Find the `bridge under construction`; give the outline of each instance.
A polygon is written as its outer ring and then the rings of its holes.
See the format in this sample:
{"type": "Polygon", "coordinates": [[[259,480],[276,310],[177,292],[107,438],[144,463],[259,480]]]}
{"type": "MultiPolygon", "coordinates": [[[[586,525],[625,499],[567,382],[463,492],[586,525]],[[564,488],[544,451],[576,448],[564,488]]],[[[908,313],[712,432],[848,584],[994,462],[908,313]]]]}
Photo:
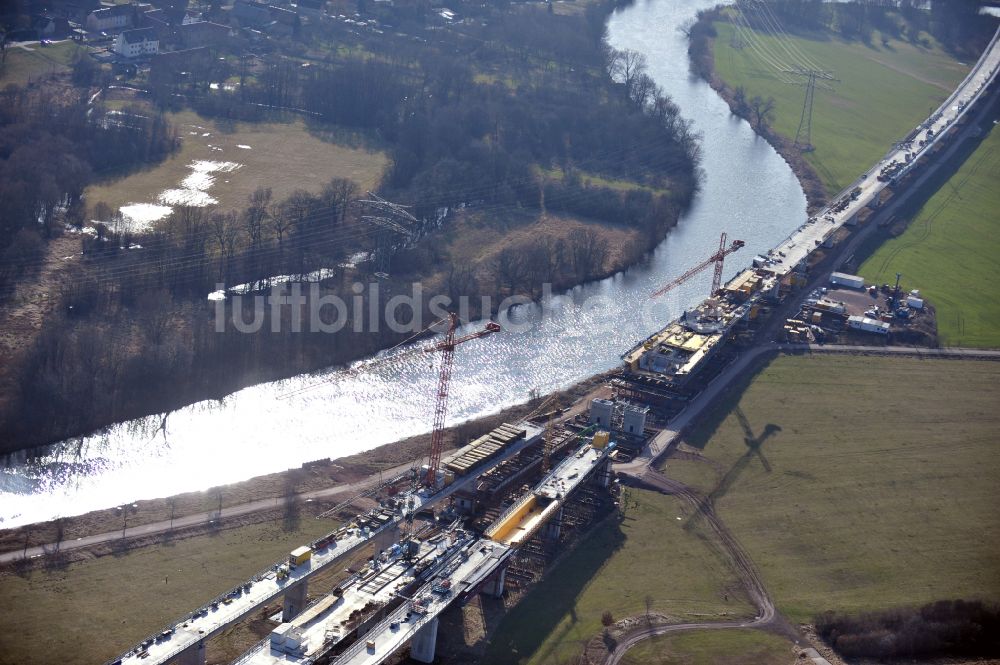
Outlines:
{"type": "Polygon", "coordinates": [[[485,488],[495,488],[494,476],[530,478],[537,470],[543,430],[528,422],[504,425],[445,458],[442,486],[412,488],[381,502],[380,506],[310,544],[293,550],[287,560],[282,560],[143,641],[109,663],[197,665],[206,662],[206,642],[253,612],[281,597],[282,610],[272,633],[234,662],[242,664],[309,663],[379,663],[409,644],[411,657],[421,662],[433,662],[439,615],[456,603],[463,603],[483,590],[498,597],[504,593],[507,567],[513,554],[533,538],[559,538],[564,505],[585,485],[607,488],[611,484],[610,455],[616,447],[606,431],[564,432],[555,454],[564,459],[525,492],[515,491],[525,484],[508,483],[507,507],[490,518],[488,524],[473,525],[471,516],[462,516],[458,497],[469,499],[485,488]],[[362,568],[313,601],[307,602],[310,578],[360,556],[367,559],[362,568]],[[433,518],[419,529],[413,527],[414,516],[436,512],[433,518]]]}

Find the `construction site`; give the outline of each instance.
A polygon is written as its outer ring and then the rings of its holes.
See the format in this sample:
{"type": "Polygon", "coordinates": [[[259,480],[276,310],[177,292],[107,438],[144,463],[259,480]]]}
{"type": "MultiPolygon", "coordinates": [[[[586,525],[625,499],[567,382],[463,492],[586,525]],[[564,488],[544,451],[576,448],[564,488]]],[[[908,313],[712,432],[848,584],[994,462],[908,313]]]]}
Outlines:
{"type": "MultiPolygon", "coordinates": [[[[544,428],[530,422],[503,425],[443,458],[440,471],[426,466],[421,472],[436,471],[438,480],[429,486],[417,472],[388,481],[367,496],[379,506],[356,516],[325,536],[292,549],[287,557],[148,637],[109,663],[205,663],[206,642],[266,604],[280,598],[282,610],[273,616],[274,631],[234,663],[382,663],[405,651],[417,662],[434,662],[439,615],[485,592],[500,598],[508,587],[521,590],[542,576],[553,555],[614,504],[610,465],[616,445],[607,431],[573,420],[544,428]],[[363,561],[331,588],[309,591],[310,579],[350,561],[363,561]]],[[[344,517],[354,500],[329,510],[326,517],[344,517]]]]}
{"type": "MultiPolygon", "coordinates": [[[[382,663],[405,651],[417,662],[435,662],[439,615],[484,593],[502,597],[508,584],[519,590],[541,577],[553,555],[615,503],[611,467],[618,445],[609,432],[614,417],[597,402],[590,416],[559,417],[559,407],[543,413],[552,400],[547,400],[521,423],[504,423],[445,456],[444,427],[455,346],[498,332],[496,324],[457,338],[458,317],[450,315],[443,340],[415,351],[441,354],[429,462],[330,509],[318,517],[342,520],[343,525],[318,539],[290,550],[289,555],[138,643],[108,663],[175,663],[191,665],[206,663],[207,642],[248,618],[251,613],[280,599],[281,611],[272,616],[273,631],[234,663],[382,663]],[[310,579],[326,580],[344,564],[350,564],[332,587],[310,594],[310,579]],[[358,514],[351,510],[364,498],[377,507],[358,514]]],[[[645,411],[640,409],[626,415],[634,440],[641,440],[645,431],[645,411]]]]}

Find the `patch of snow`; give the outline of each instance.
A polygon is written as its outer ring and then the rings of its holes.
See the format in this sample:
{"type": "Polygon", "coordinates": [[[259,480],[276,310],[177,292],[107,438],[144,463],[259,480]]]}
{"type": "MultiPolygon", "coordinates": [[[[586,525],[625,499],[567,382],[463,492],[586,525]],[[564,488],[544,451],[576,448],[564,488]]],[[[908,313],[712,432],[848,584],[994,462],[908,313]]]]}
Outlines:
{"type": "Polygon", "coordinates": [[[204,207],[216,204],[218,201],[206,192],[195,189],[180,188],[165,190],[159,195],[158,199],[161,203],[171,205],[180,205],[196,207],[204,207]]]}
{"type": "Polygon", "coordinates": [[[370,260],[371,256],[369,252],[359,252],[350,256],[346,262],[339,264],[339,268],[353,269],[357,267],[357,264],[370,260]]]}
{"type": "Polygon", "coordinates": [[[131,203],[118,209],[126,219],[134,224],[133,230],[143,230],[151,224],[166,217],[172,212],[172,208],[167,205],[161,205],[149,203],[131,203]]]}
{"type": "Polygon", "coordinates": [[[242,167],[241,163],[207,160],[197,160],[188,165],[193,172],[183,180],[180,188],[165,190],[158,197],[160,203],[171,205],[184,205],[198,207],[204,207],[218,203],[217,199],[210,196],[206,191],[217,181],[213,173],[226,173],[234,171],[242,167]]]}
{"type": "Polygon", "coordinates": [[[336,276],[336,270],[331,268],[324,268],[302,275],[276,275],[253,282],[236,285],[230,288],[211,292],[207,297],[210,300],[225,300],[227,293],[243,295],[261,290],[266,290],[274,286],[284,283],[314,283],[336,276]],[[256,288],[263,283],[263,289],[256,288]]]}

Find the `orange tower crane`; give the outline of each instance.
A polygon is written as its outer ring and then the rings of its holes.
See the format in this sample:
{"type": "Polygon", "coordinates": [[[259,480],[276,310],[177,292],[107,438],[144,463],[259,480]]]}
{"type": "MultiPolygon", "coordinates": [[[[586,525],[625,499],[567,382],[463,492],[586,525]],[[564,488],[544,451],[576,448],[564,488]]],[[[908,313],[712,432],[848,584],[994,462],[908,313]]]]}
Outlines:
{"type": "Polygon", "coordinates": [[[429,459],[429,467],[424,480],[427,487],[433,487],[440,464],[444,441],[444,426],[447,409],[448,394],[455,346],[474,339],[478,339],[500,331],[500,324],[490,321],[484,329],[456,338],[455,334],[459,323],[458,315],[450,312],[448,321],[449,326],[444,339],[424,348],[425,352],[441,352],[441,364],[438,381],[429,459]]]}
{"type": "Polygon", "coordinates": [[[714,263],[715,267],[711,295],[715,295],[720,290],[724,260],[726,256],[737,251],[746,244],[741,240],[734,240],[729,247],[726,246],[727,234],[722,232],[718,251],[705,260],[651,294],[653,298],[658,297],[678,286],[714,263]]]}

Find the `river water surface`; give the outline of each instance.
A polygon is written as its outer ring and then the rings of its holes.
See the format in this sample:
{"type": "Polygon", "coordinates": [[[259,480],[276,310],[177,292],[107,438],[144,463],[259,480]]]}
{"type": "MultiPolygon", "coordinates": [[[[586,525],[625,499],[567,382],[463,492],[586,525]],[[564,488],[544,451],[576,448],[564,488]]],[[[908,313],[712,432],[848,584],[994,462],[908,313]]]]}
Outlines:
{"type": "MultiPolygon", "coordinates": [[[[687,41],[678,28],[690,22],[698,10],[715,5],[718,0],[638,0],[635,5],[615,13],[609,20],[609,41],[613,47],[635,49],[647,55],[650,75],[664,88],[703,136],[703,186],[692,207],[645,264],[603,281],[580,287],[553,299],[544,315],[536,306],[519,307],[512,315],[516,322],[533,322],[527,332],[506,332],[460,346],[456,352],[448,420],[450,424],[492,413],[527,399],[532,389],[547,393],[618,365],[622,352],[707,295],[710,270],[673,291],[669,300],[650,306],[648,293],[712,254],[723,230],[748,244],[727,263],[727,279],[756,254],[769,250],[805,220],[806,199],[789,166],[742,121],[730,115],[725,103],[703,82],[688,75],[687,41]]],[[[425,357],[413,356],[411,360],[356,375],[345,375],[288,399],[280,397],[318,380],[312,375],[247,388],[218,401],[200,402],[168,414],[121,423],[101,433],[54,445],[42,458],[9,457],[0,471],[0,526],[7,527],[76,514],[138,500],[203,489],[293,467],[315,459],[348,455],[429,430],[437,375],[425,357]]]]}

